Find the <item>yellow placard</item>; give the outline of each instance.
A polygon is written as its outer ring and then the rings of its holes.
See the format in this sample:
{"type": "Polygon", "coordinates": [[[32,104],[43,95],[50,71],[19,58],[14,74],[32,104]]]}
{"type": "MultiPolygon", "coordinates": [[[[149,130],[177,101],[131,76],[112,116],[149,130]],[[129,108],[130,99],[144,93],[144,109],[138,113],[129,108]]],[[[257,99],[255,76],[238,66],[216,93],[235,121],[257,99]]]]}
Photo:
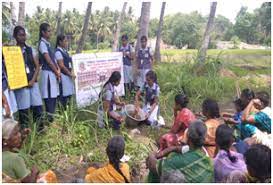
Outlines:
{"type": "Polygon", "coordinates": [[[9,88],[12,90],[17,89],[28,86],[28,82],[26,73],[25,68],[25,66],[22,52],[20,47],[16,46],[4,46],[3,49],[4,60],[6,68],[8,81],[9,88]]]}

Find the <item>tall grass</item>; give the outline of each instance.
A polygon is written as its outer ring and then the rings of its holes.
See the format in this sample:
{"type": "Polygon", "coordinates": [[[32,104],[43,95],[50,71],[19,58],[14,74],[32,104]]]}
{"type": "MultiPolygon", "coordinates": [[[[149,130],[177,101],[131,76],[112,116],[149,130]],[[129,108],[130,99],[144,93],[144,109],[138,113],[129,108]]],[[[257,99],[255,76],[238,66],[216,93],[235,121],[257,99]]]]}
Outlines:
{"type": "Polygon", "coordinates": [[[113,135],[120,134],[125,137],[126,145],[126,149],[125,154],[130,156],[131,160],[129,164],[133,167],[139,164],[142,160],[146,158],[151,149],[142,143],[136,142],[127,134],[128,130],[121,126],[121,131],[117,133],[111,130],[112,129],[106,119],[106,128],[102,129],[98,127],[96,120],[97,115],[96,111],[97,103],[85,109],[78,109],[73,101],[72,101],[65,111],[62,107],[59,107],[55,116],[55,120],[46,128],[46,132],[37,136],[35,123],[32,124],[32,131],[20,151],[20,153],[26,161],[28,166],[36,165],[42,172],[48,169],[59,170],[68,168],[75,165],[79,165],[79,160],[82,155],[87,162],[101,162],[103,163],[108,161],[105,150],[108,141],[113,135]]]}

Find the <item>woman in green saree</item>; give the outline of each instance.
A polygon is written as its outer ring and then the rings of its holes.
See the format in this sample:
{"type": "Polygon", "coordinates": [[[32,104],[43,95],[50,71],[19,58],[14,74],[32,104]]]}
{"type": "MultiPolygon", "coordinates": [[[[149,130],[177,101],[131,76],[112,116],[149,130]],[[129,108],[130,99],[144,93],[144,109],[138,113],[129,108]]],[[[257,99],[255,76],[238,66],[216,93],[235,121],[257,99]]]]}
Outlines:
{"type": "Polygon", "coordinates": [[[179,153],[175,152],[170,153],[167,157],[160,160],[157,160],[155,153],[150,154],[147,160],[147,166],[150,171],[147,180],[147,182],[151,183],[156,182],[160,182],[161,175],[167,171],[174,170],[180,170],[182,174],[183,174],[185,178],[185,182],[192,183],[208,183],[213,182],[214,177],[213,166],[212,160],[204,154],[201,149],[204,143],[207,130],[205,124],[201,121],[196,121],[191,123],[189,127],[187,135],[188,139],[187,143],[189,146],[189,151],[185,152],[183,151],[179,153]]]}

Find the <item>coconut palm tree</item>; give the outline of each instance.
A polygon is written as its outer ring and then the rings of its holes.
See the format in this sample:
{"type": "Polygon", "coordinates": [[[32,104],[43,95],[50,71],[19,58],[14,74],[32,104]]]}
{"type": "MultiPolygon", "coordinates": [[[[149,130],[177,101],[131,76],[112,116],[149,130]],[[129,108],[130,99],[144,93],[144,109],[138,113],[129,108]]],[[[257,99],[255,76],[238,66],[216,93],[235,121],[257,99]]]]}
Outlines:
{"type": "Polygon", "coordinates": [[[11,10],[10,5],[6,2],[2,2],[2,22],[4,24],[2,25],[7,24],[11,22],[10,16],[11,18],[11,10]]]}
{"type": "Polygon", "coordinates": [[[217,4],[217,2],[212,2],[210,9],[210,12],[206,28],[203,39],[202,44],[198,52],[198,60],[200,63],[204,63],[206,58],[206,52],[208,48],[210,38],[210,34],[213,27],[213,24],[216,10],[217,4]]]}
{"type": "Polygon", "coordinates": [[[127,2],[124,2],[123,7],[118,19],[116,31],[114,35],[114,42],[112,47],[112,51],[117,51],[118,46],[119,34],[120,36],[121,23],[122,23],[125,12],[126,6],[127,6],[127,2]]]}
{"type": "Polygon", "coordinates": [[[24,26],[25,24],[25,2],[19,2],[19,8],[18,21],[18,25],[24,26]]]}
{"type": "Polygon", "coordinates": [[[159,23],[157,31],[156,45],[155,48],[155,60],[156,62],[160,62],[161,60],[160,49],[161,33],[163,25],[163,20],[164,14],[166,3],[167,2],[162,2],[162,5],[161,10],[159,23]]]}
{"type": "Polygon", "coordinates": [[[145,35],[146,36],[148,37],[149,22],[150,16],[150,12],[151,2],[142,2],[141,14],[140,19],[139,29],[138,34],[136,48],[136,52],[139,48],[140,44],[140,40],[141,36],[145,35]]]}
{"type": "Polygon", "coordinates": [[[59,2],[59,5],[57,17],[57,25],[56,32],[58,36],[61,32],[61,22],[62,8],[62,2],[59,2]]]}
{"type": "Polygon", "coordinates": [[[83,24],[82,34],[80,38],[78,46],[76,50],[76,53],[81,53],[81,52],[83,48],[84,42],[87,35],[88,28],[89,24],[89,21],[91,16],[91,12],[92,2],[88,2],[88,4],[84,20],[84,26],[83,24]]]}
{"type": "Polygon", "coordinates": [[[114,28],[114,20],[113,15],[109,10],[107,7],[101,12],[98,10],[96,10],[95,14],[92,15],[90,22],[90,29],[89,27],[90,32],[92,32],[96,34],[96,47],[98,50],[98,46],[99,42],[104,40],[104,39],[112,36],[112,31],[114,28]]]}

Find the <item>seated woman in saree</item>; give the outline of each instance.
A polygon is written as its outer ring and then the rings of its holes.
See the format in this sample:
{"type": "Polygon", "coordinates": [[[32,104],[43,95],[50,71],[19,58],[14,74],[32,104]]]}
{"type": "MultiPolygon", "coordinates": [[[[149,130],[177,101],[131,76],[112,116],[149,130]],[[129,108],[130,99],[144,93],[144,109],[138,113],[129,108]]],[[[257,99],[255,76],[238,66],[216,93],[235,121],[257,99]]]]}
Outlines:
{"type": "Polygon", "coordinates": [[[209,156],[212,158],[214,157],[215,153],[216,146],[215,137],[217,127],[221,124],[220,119],[219,121],[220,116],[219,107],[216,101],[208,98],[209,99],[204,100],[202,106],[202,113],[206,118],[205,124],[207,127],[207,133],[204,145],[206,150],[207,150],[209,156]]]}
{"type": "Polygon", "coordinates": [[[120,72],[116,71],[114,71],[111,75],[109,79],[104,85],[99,95],[100,101],[102,101],[98,107],[98,124],[101,128],[105,127],[105,120],[109,120],[107,119],[110,118],[111,125],[115,130],[119,130],[123,119],[122,115],[120,114],[116,111],[116,105],[123,106],[126,104],[123,102],[117,101],[117,100],[114,87],[119,85],[120,84],[121,76],[120,72]]]}
{"type": "Polygon", "coordinates": [[[266,92],[260,92],[256,93],[256,98],[250,101],[250,102],[244,111],[242,117],[243,121],[245,121],[254,125],[260,130],[263,132],[271,133],[271,109],[269,106],[270,97],[268,93],[266,92]],[[258,112],[252,115],[250,113],[251,109],[253,109],[253,107],[257,109],[259,111],[258,112]]]}
{"type": "Polygon", "coordinates": [[[124,155],[125,145],[124,137],[120,136],[115,136],[111,138],[111,139],[108,143],[106,150],[107,155],[109,159],[109,163],[104,166],[105,167],[99,168],[97,169],[92,167],[88,168],[87,173],[85,177],[85,182],[90,183],[129,183],[130,181],[130,173],[128,164],[119,162],[124,155]]]}
{"type": "MultiPolygon", "coordinates": [[[[240,98],[242,105],[242,114],[240,118],[240,123],[235,126],[236,129],[239,130],[240,134],[240,139],[243,140],[252,136],[256,132],[257,128],[256,126],[247,122],[242,120],[243,113],[246,108],[250,102],[254,99],[255,95],[254,91],[253,91],[249,89],[243,89],[241,93],[240,98]]],[[[259,111],[253,106],[250,110],[249,113],[251,115],[253,115],[259,111]]]]}
{"type": "Polygon", "coordinates": [[[239,153],[231,151],[231,147],[233,142],[234,142],[233,135],[233,129],[228,126],[229,125],[223,124],[217,128],[216,133],[216,141],[217,147],[219,150],[215,158],[214,159],[214,170],[215,182],[222,183],[220,182],[225,182],[232,171],[238,170],[239,171],[246,172],[247,170],[243,155],[239,153]]]}
{"type": "Polygon", "coordinates": [[[174,152],[169,154],[166,158],[158,160],[156,158],[156,153],[150,154],[146,161],[147,166],[150,170],[147,179],[147,181],[151,183],[154,182],[160,182],[160,178],[166,171],[175,170],[179,170],[183,174],[185,178],[185,182],[190,183],[209,183],[214,181],[213,168],[212,160],[203,153],[201,149],[204,143],[207,131],[206,127],[202,121],[195,121],[190,124],[188,130],[187,135],[187,139],[188,137],[187,143],[189,146],[189,150],[186,152],[178,153],[174,152]]]}
{"type": "Polygon", "coordinates": [[[245,121],[249,124],[254,125],[256,128],[253,134],[250,139],[246,139],[246,141],[251,140],[255,141],[252,143],[258,143],[263,144],[271,148],[271,108],[269,107],[269,103],[270,99],[269,94],[266,92],[258,92],[255,99],[251,100],[247,107],[245,109],[242,116],[243,125],[245,121]],[[258,111],[257,113],[253,114],[250,113],[252,108],[256,108],[258,111]]]}
{"type": "Polygon", "coordinates": [[[171,147],[169,146],[179,145],[179,141],[181,141],[183,137],[184,133],[184,132],[189,126],[190,122],[196,120],[195,116],[192,112],[192,111],[187,108],[187,104],[189,103],[187,96],[183,94],[179,94],[175,96],[174,113],[174,123],[170,131],[162,136],[160,138],[160,147],[159,152],[163,151],[166,148],[171,147]]]}
{"type": "Polygon", "coordinates": [[[16,152],[15,151],[19,149],[21,147],[22,141],[22,135],[19,130],[19,126],[17,122],[11,119],[7,119],[3,121],[2,126],[2,151],[3,149],[2,156],[2,172],[3,182],[20,182],[31,183],[36,182],[37,177],[39,172],[37,168],[33,167],[30,171],[26,166],[24,159],[16,152]]]}

